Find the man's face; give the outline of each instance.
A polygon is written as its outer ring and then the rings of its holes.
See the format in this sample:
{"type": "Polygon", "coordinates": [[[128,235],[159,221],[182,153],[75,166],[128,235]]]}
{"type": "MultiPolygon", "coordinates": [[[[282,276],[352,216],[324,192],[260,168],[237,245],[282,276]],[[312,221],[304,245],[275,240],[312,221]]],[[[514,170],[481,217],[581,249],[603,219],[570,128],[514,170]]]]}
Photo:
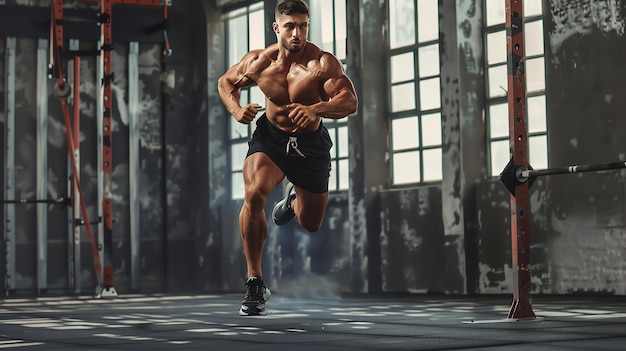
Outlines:
{"type": "Polygon", "coordinates": [[[289,51],[292,52],[297,52],[303,49],[306,42],[308,33],[309,17],[305,14],[296,14],[288,15],[282,14],[273,24],[273,28],[276,34],[279,44],[289,51]]]}

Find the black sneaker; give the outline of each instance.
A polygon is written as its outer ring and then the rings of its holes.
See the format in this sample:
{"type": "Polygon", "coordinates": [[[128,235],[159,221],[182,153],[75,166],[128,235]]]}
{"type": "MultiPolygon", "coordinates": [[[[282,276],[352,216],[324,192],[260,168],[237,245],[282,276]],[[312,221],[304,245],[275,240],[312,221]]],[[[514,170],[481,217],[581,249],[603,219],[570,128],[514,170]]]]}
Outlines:
{"type": "Polygon", "coordinates": [[[283,225],[289,222],[295,215],[295,214],[291,206],[291,204],[296,195],[295,194],[294,185],[290,182],[287,186],[285,190],[285,197],[275,205],[272,212],[272,216],[273,220],[276,225],[283,225]]]}
{"type": "Polygon", "coordinates": [[[247,288],[246,293],[239,312],[240,316],[267,315],[268,313],[265,307],[265,303],[270,299],[271,293],[264,284],[263,280],[256,277],[250,277],[245,284],[247,288]]]}

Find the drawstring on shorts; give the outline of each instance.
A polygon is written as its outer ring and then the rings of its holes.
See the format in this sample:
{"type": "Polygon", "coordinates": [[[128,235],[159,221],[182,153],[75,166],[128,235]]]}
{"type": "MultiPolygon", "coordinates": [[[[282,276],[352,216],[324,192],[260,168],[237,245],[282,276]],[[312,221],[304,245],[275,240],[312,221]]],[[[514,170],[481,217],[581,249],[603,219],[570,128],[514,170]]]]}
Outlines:
{"type": "Polygon", "coordinates": [[[290,149],[296,150],[294,151],[299,155],[304,158],[306,158],[306,157],[298,148],[297,136],[290,136],[288,141],[286,145],[286,154],[290,154],[290,149]]]}

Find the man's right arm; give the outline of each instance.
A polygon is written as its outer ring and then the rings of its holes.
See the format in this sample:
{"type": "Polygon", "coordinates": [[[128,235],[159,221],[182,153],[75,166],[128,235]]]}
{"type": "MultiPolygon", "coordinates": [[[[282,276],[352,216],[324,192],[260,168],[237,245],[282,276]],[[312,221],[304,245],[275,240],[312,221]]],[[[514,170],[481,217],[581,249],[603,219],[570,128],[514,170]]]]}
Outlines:
{"type": "Polygon", "coordinates": [[[240,104],[240,89],[255,83],[246,74],[248,67],[259,55],[255,52],[250,52],[244,56],[240,62],[234,65],[223,75],[218,80],[218,91],[221,99],[228,111],[234,116],[236,120],[247,125],[255,118],[257,110],[260,106],[257,104],[249,104],[243,107],[240,104]]]}

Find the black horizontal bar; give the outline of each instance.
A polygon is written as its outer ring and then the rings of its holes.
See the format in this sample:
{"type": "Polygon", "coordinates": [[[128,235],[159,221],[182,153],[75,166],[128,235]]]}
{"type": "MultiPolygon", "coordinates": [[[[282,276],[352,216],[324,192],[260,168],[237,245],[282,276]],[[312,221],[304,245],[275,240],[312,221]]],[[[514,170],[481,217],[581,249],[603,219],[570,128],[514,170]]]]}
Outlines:
{"type": "MultiPolygon", "coordinates": [[[[163,33],[155,29],[163,28],[163,9],[158,6],[147,6],[115,5],[112,10],[112,34],[114,42],[126,42],[135,41],[143,43],[163,43],[163,33]]],[[[4,37],[8,36],[50,39],[50,7],[37,7],[18,5],[0,5],[0,36],[4,37]]],[[[99,9],[73,8],[68,7],[63,10],[63,32],[64,40],[68,39],[91,40],[96,41],[100,39],[100,28],[98,24],[98,13],[99,9]]],[[[182,42],[181,29],[187,19],[174,11],[170,11],[168,20],[171,24],[171,30],[167,31],[173,42],[182,42]]]]}
{"type": "Polygon", "coordinates": [[[66,198],[62,196],[56,199],[24,199],[6,200],[2,200],[2,203],[9,204],[20,204],[41,203],[45,203],[56,204],[54,203],[66,204],[69,200],[69,198],[66,198]]]}
{"type": "Polygon", "coordinates": [[[522,170],[521,175],[526,178],[541,176],[562,174],[573,173],[579,173],[586,172],[607,170],[620,169],[626,168],[626,162],[616,162],[612,163],[591,165],[577,165],[565,167],[539,170],[522,170]]]}

